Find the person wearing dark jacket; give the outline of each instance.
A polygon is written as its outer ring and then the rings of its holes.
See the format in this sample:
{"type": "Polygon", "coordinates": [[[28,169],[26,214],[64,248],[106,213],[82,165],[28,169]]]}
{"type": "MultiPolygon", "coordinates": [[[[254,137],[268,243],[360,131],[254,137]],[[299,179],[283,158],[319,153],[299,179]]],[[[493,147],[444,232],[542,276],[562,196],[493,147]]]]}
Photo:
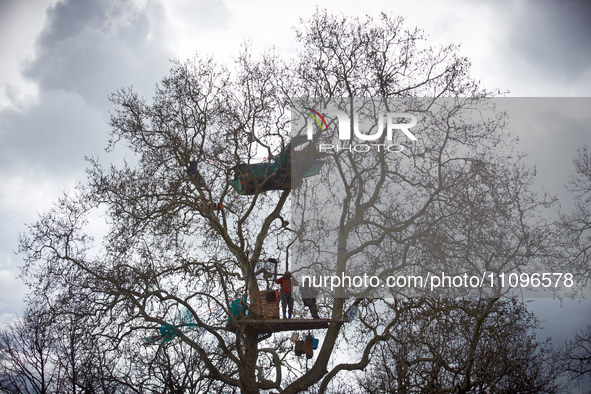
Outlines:
{"type": "Polygon", "coordinates": [[[304,282],[304,283],[300,288],[300,292],[304,306],[308,307],[313,318],[316,319],[321,319],[318,313],[318,309],[316,301],[317,296],[319,292],[317,289],[304,282]]]}
{"type": "Polygon", "coordinates": [[[281,302],[282,306],[283,318],[286,318],[286,309],[288,309],[289,315],[289,319],[293,318],[292,317],[293,311],[293,299],[292,294],[293,286],[298,286],[299,284],[289,271],[286,271],[283,276],[275,280],[275,283],[280,284],[281,302]]]}

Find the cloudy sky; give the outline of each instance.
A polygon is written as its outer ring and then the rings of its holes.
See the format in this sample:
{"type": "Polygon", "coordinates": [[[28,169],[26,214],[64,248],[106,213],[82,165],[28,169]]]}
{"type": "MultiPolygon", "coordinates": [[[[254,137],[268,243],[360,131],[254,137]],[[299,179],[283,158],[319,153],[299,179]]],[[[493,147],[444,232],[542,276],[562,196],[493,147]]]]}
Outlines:
{"type": "MultiPolygon", "coordinates": [[[[16,278],[22,257],[15,255],[18,232],[36,219],[36,213],[46,211],[59,195],[84,178],[85,156],[104,155],[108,134],[108,112],[112,107],[107,96],[119,88],[132,85],[142,94],[150,97],[155,85],[168,71],[171,59],[190,57],[196,53],[213,55],[223,61],[236,54],[241,43],[248,39],[256,50],[274,46],[281,52],[294,54],[298,49],[293,30],[301,18],[308,19],[319,7],[349,15],[377,14],[382,11],[405,16],[407,28],[418,27],[424,30],[433,45],[461,44],[461,54],[470,58],[473,64],[472,75],[489,89],[498,88],[510,97],[591,97],[591,3],[587,1],[500,1],[440,0],[403,1],[353,0],[280,2],[275,0],[143,0],[131,1],[109,0],[0,0],[0,192],[0,321],[19,311],[26,289],[16,278]]],[[[578,114],[579,127],[566,137],[562,132],[541,136],[533,133],[522,136],[527,142],[544,140],[545,147],[532,154],[532,159],[561,179],[566,179],[576,147],[589,141],[588,122],[578,114]],[[549,152],[561,151],[547,160],[549,152]]],[[[540,310],[551,336],[560,330],[571,331],[591,321],[591,306],[572,302],[560,309],[558,302],[547,301],[540,310]],[[552,321],[569,321],[563,328],[552,321]]],[[[584,113],[590,101],[578,101],[584,113]]]]}

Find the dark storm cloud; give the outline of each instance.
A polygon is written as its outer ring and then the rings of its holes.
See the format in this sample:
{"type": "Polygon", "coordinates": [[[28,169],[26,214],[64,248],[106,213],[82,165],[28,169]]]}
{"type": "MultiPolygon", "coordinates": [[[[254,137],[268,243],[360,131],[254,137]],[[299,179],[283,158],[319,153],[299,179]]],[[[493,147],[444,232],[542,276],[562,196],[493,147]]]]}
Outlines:
{"type": "Polygon", "coordinates": [[[573,170],[572,162],[578,149],[585,145],[591,145],[591,135],[590,131],[591,117],[588,110],[591,106],[591,99],[587,98],[501,98],[494,101],[501,105],[502,110],[509,112],[509,129],[519,140],[518,149],[528,154],[525,160],[528,164],[536,167],[537,171],[536,183],[538,191],[545,191],[560,198],[563,209],[568,210],[572,208],[571,194],[564,188],[573,170]]]}
{"type": "MultiPolygon", "coordinates": [[[[508,45],[512,50],[517,59],[523,60],[540,73],[560,81],[574,81],[580,78],[584,72],[591,69],[591,2],[579,0],[527,0],[529,1],[511,3],[513,7],[504,7],[509,24],[508,45]]],[[[499,34],[505,33],[499,30],[499,34]]]]}

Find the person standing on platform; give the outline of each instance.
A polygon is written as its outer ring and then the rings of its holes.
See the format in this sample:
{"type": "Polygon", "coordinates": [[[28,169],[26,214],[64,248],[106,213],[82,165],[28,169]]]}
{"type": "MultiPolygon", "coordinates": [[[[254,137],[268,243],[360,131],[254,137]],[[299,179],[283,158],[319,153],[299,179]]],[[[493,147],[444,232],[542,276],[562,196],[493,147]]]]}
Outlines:
{"type": "Polygon", "coordinates": [[[316,319],[320,319],[318,312],[318,307],[316,301],[317,296],[319,293],[319,291],[308,283],[304,282],[304,284],[300,288],[300,292],[304,306],[308,307],[313,318],[316,319]]]}
{"type": "Polygon", "coordinates": [[[284,320],[286,317],[286,308],[289,314],[289,319],[291,319],[293,314],[293,303],[294,303],[292,295],[293,286],[298,286],[299,284],[295,278],[291,274],[287,269],[285,273],[282,277],[275,280],[275,284],[276,283],[280,285],[281,300],[283,316],[284,320]]]}

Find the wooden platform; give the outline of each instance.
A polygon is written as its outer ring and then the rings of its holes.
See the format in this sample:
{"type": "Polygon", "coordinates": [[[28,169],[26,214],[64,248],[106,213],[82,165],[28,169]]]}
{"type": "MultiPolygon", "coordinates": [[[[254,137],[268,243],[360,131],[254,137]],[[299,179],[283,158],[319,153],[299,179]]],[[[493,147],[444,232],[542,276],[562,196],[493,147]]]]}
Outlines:
{"type": "Polygon", "coordinates": [[[319,319],[250,319],[246,318],[241,320],[235,324],[237,328],[244,328],[244,332],[248,334],[261,334],[285,331],[309,330],[318,329],[325,329],[329,327],[329,323],[343,323],[349,320],[319,319]]]}

